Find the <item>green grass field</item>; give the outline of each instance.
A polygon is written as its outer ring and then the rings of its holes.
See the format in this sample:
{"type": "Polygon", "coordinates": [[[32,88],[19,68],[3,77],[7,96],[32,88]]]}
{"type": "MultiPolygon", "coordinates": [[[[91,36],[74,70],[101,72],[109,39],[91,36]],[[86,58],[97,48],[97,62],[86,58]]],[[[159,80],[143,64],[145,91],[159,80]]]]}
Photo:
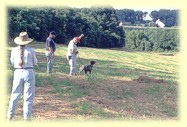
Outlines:
{"type": "MultiPolygon", "coordinates": [[[[106,119],[129,120],[145,120],[149,119],[158,120],[156,119],[163,120],[170,119],[178,120],[178,89],[179,71],[178,73],[179,65],[179,54],[170,52],[170,53],[163,52],[159,53],[149,52],[145,52],[127,51],[119,49],[96,49],[83,47],[79,47],[79,54],[81,62],[85,64],[89,63],[90,60],[94,60],[97,62],[93,69],[92,75],[87,76],[83,73],[75,77],[68,77],[69,67],[66,57],[67,46],[61,45],[57,45],[57,50],[54,63],[54,72],[51,76],[46,73],[45,43],[35,43],[28,45],[34,48],[37,53],[37,57],[39,61],[38,66],[35,67],[36,83],[36,95],[33,110],[33,120],[70,120],[101,120],[106,119]]],[[[7,107],[11,89],[13,76],[13,68],[9,63],[8,70],[9,90],[7,100],[7,107]]],[[[19,120],[22,119],[22,105],[23,99],[21,99],[15,115],[15,120],[19,120]]],[[[10,55],[10,51],[13,45],[8,47],[8,58],[10,55]]],[[[79,58],[77,61],[77,69],[81,64],[79,58]]]]}

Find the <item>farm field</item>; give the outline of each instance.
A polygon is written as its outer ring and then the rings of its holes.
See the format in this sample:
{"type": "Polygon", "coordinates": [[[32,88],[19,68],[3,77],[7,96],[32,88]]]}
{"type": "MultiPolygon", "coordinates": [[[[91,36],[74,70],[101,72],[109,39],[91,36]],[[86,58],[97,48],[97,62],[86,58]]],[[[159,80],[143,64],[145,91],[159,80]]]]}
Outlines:
{"type": "MultiPolygon", "coordinates": [[[[178,73],[179,65],[179,54],[172,52],[148,52],[128,51],[119,49],[98,49],[82,47],[79,47],[79,53],[80,59],[77,59],[77,70],[82,63],[87,64],[90,60],[94,60],[97,62],[93,69],[92,74],[87,76],[82,73],[80,75],[73,77],[68,77],[69,67],[66,57],[67,46],[62,45],[57,45],[57,50],[55,54],[54,68],[54,72],[51,76],[46,73],[46,68],[45,45],[44,43],[35,42],[29,45],[29,46],[34,48],[37,54],[38,62],[39,60],[38,66],[35,66],[36,84],[36,94],[33,109],[33,120],[37,121],[66,120],[103,120],[107,119],[124,120],[151,120],[149,119],[158,120],[178,120],[179,114],[178,104],[179,72],[178,73]]],[[[14,70],[9,61],[7,73],[8,73],[8,85],[7,108],[10,96],[14,70]]],[[[22,120],[22,105],[23,99],[22,97],[17,108],[14,120],[22,120]]],[[[12,46],[7,47],[8,52],[7,56],[9,59],[12,46]]]]}

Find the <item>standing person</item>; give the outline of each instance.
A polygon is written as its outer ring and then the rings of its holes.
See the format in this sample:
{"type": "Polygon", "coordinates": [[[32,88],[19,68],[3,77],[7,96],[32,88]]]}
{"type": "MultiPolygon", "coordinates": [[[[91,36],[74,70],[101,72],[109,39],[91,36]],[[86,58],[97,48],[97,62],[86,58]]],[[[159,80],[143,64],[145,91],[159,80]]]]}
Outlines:
{"type": "Polygon", "coordinates": [[[14,73],[14,77],[11,96],[8,109],[8,119],[10,120],[13,118],[14,114],[16,108],[22,92],[22,90],[24,95],[23,112],[23,116],[25,120],[30,120],[31,118],[32,113],[33,101],[35,94],[35,76],[33,68],[34,67],[32,66],[37,64],[37,60],[36,55],[34,49],[31,48],[27,46],[25,46],[34,40],[29,38],[27,32],[21,32],[19,36],[14,39],[14,41],[18,46],[12,49],[11,53],[11,57],[10,60],[15,69],[14,73]]]}
{"type": "Polygon", "coordinates": [[[76,61],[78,52],[77,47],[77,45],[75,44],[80,43],[81,38],[85,35],[81,34],[79,37],[75,37],[69,42],[67,54],[67,59],[69,63],[70,67],[70,73],[69,74],[70,76],[77,75],[76,66],[76,61]]]}
{"type": "Polygon", "coordinates": [[[52,73],[53,69],[53,63],[55,55],[54,52],[56,51],[56,47],[53,39],[57,36],[56,35],[55,31],[51,31],[49,34],[48,38],[46,40],[46,50],[47,64],[47,73],[50,73],[48,74],[52,73]]]}

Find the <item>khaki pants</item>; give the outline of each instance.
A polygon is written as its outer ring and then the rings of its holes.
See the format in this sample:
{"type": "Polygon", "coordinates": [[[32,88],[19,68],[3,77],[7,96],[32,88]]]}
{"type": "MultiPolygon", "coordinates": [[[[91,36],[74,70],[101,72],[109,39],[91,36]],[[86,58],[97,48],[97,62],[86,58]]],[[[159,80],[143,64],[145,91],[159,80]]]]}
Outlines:
{"type": "Polygon", "coordinates": [[[69,63],[70,69],[70,74],[72,75],[77,73],[76,68],[76,62],[77,56],[75,55],[71,56],[67,56],[67,59],[69,63]]]}

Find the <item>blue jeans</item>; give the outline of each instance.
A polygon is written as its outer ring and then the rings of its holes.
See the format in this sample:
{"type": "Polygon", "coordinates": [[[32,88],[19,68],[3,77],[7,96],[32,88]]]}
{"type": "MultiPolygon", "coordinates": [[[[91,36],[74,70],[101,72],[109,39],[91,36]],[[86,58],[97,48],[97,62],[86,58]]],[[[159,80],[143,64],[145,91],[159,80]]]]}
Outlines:
{"type": "Polygon", "coordinates": [[[53,71],[53,62],[54,58],[52,58],[52,55],[50,51],[46,51],[47,63],[47,72],[50,73],[53,71]]]}
{"type": "Polygon", "coordinates": [[[7,114],[9,119],[12,119],[19,100],[22,93],[22,91],[24,95],[23,112],[23,116],[26,120],[31,118],[32,114],[33,101],[35,94],[35,75],[33,70],[31,69],[16,69],[14,73],[14,78],[13,82],[11,98],[10,98],[8,110],[8,114],[7,114]]]}

